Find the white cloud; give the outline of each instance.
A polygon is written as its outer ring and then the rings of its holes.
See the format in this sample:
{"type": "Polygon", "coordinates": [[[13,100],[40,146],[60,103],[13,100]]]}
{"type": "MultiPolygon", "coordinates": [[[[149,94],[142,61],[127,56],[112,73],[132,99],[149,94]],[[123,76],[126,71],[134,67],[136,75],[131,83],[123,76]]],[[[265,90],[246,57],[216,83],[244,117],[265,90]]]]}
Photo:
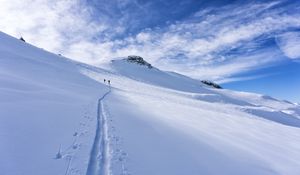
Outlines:
{"type": "MultiPolygon", "coordinates": [[[[215,63],[203,65],[195,65],[183,64],[177,65],[175,64],[167,66],[166,68],[170,68],[170,70],[178,70],[178,71],[191,76],[195,78],[204,79],[212,79],[218,82],[228,82],[229,78],[239,73],[248,71],[254,69],[270,66],[276,62],[280,61],[280,58],[275,56],[279,55],[277,50],[277,52],[271,49],[268,50],[264,50],[256,53],[257,54],[245,56],[247,55],[242,56],[244,57],[235,58],[231,61],[226,62],[221,64],[215,64],[215,63]]],[[[164,63],[168,65],[168,62],[164,63]]]]}
{"type": "Polygon", "coordinates": [[[260,75],[248,76],[236,77],[232,77],[219,80],[215,81],[215,82],[219,84],[224,83],[228,83],[238,81],[243,81],[256,79],[268,77],[276,75],[277,74],[264,74],[260,75]]]}
{"type": "Polygon", "coordinates": [[[99,32],[103,31],[107,27],[105,24],[95,23],[91,21],[89,9],[78,0],[66,0],[62,1],[58,0],[18,0],[14,1],[10,0],[0,0],[0,30],[16,37],[24,36],[30,43],[54,52],[60,51],[64,52],[66,48],[65,46],[83,40],[88,40],[99,32]]]}
{"type": "MultiPolygon", "coordinates": [[[[170,24],[164,28],[143,29],[135,35],[127,35],[127,28],[131,25],[135,24],[131,17],[139,17],[139,14],[129,15],[130,11],[123,10],[132,2],[126,1],[118,6],[121,10],[121,16],[110,18],[114,11],[110,12],[111,8],[114,8],[113,4],[105,4],[102,11],[97,13],[98,19],[92,17],[94,11],[80,0],[20,0],[16,1],[8,0],[0,0],[0,30],[17,37],[24,36],[28,42],[56,53],[61,53],[68,57],[91,64],[101,64],[113,58],[136,54],[144,57],[154,65],[164,69],[175,71],[197,78],[221,81],[242,72],[271,64],[278,60],[278,52],[266,48],[262,49],[256,38],[267,39],[291,27],[300,27],[300,13],[287,13],[290,7],[278,6],[282,1],[267,3],[252,3],[241,5],[229,5],[216,9],[210,8],[196,13],[189,18],[170,24]],[[241,48],[238,55],[231,54],[230,50],[241,48]],[[114,37],[118,35],[118,40],[114,37]]],[[[296,33],[287,33],[278,37],[278,43],[283,52],[291,58],[299,58],[299,42],[295,38],[296,33]]],[[[133,2],[140,9],[141,13],[146,13],[146,9],[135,1],[133,2]]]]}
{"type": "Polygon", "coordinates": [[[278,45],[284,54],[288,57],[292,59],[300,59],[300,32],[286,32],[286,33],[279,35],[276,39],[278,45]]]}

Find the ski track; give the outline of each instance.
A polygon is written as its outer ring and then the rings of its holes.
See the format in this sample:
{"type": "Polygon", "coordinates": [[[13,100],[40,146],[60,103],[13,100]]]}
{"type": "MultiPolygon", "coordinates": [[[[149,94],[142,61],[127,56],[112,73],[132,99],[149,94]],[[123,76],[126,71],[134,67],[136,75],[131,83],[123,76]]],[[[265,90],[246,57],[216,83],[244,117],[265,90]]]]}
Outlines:
{"type": "Polygon", "coordinates": [[[68,175],[71,163],[72,159],[72,156],[70,156],[68,160],[68,163],[67,168],[65,174],[66,175],[68,175]]]}
{"type": "Polygon", "coordinates": [[[110,165],[108,145],[107,141],[108,141],[106,121],[103,111],[103,106],[104,106],[102,102],[105,98],[111,91],[111,89],[109,86],[109,91],[104,94],[98,101],[97,117],[97,121],[96,130],[94,141],[90,155],[90,157],[87,170],[86,175],[105,175],[110,173],[110,165]]]}

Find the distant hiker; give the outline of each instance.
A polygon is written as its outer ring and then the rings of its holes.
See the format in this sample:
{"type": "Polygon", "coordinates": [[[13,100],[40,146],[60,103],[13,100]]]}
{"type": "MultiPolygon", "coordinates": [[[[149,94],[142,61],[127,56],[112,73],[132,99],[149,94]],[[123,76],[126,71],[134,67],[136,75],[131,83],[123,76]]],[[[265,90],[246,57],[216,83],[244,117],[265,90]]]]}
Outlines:
{"type": "Polygon", "coordinates": [[[108,84],[110,85],[110,80],[108,80],[108,84]]]}
{"type": "Polygon", "coordinates": [[[106,79],[104,79],[104,83],[106,83],[106,79]]]}
{"type": "Polygon", "coordinates": [[[24,42],[26,42],[24,38],[22,37],[19,39],[24,42]]]}

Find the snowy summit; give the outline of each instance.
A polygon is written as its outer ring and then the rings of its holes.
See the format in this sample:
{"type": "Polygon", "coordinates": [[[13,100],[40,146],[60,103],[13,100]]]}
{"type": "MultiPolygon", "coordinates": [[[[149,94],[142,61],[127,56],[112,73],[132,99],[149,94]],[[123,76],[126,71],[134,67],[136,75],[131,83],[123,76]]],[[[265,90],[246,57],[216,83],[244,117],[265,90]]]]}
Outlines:
{"type": "Polygon", "coordinates": [[[152,68],[152,65],[145,61],[142,57],[138,56],[137,56],[131,55],[133,56],[129,56],[124,60],[127,60],[129,62],[135,63],[146,66],[150,69],[152,68]]]}

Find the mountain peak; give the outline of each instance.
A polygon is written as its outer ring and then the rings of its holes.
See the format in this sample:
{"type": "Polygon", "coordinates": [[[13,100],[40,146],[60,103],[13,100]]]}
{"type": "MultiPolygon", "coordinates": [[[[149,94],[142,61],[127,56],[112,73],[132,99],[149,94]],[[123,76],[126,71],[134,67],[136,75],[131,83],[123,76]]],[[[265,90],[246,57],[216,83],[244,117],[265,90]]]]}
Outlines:
{"type": "Polygon", "coordinates": [[[154,67],[149,63],[144,60],[141,56],[131,55],[126,58],[124,59],[129,62],[134,63],[141,65],[142,65],[146,66],[150,69],[154,67]]]}

